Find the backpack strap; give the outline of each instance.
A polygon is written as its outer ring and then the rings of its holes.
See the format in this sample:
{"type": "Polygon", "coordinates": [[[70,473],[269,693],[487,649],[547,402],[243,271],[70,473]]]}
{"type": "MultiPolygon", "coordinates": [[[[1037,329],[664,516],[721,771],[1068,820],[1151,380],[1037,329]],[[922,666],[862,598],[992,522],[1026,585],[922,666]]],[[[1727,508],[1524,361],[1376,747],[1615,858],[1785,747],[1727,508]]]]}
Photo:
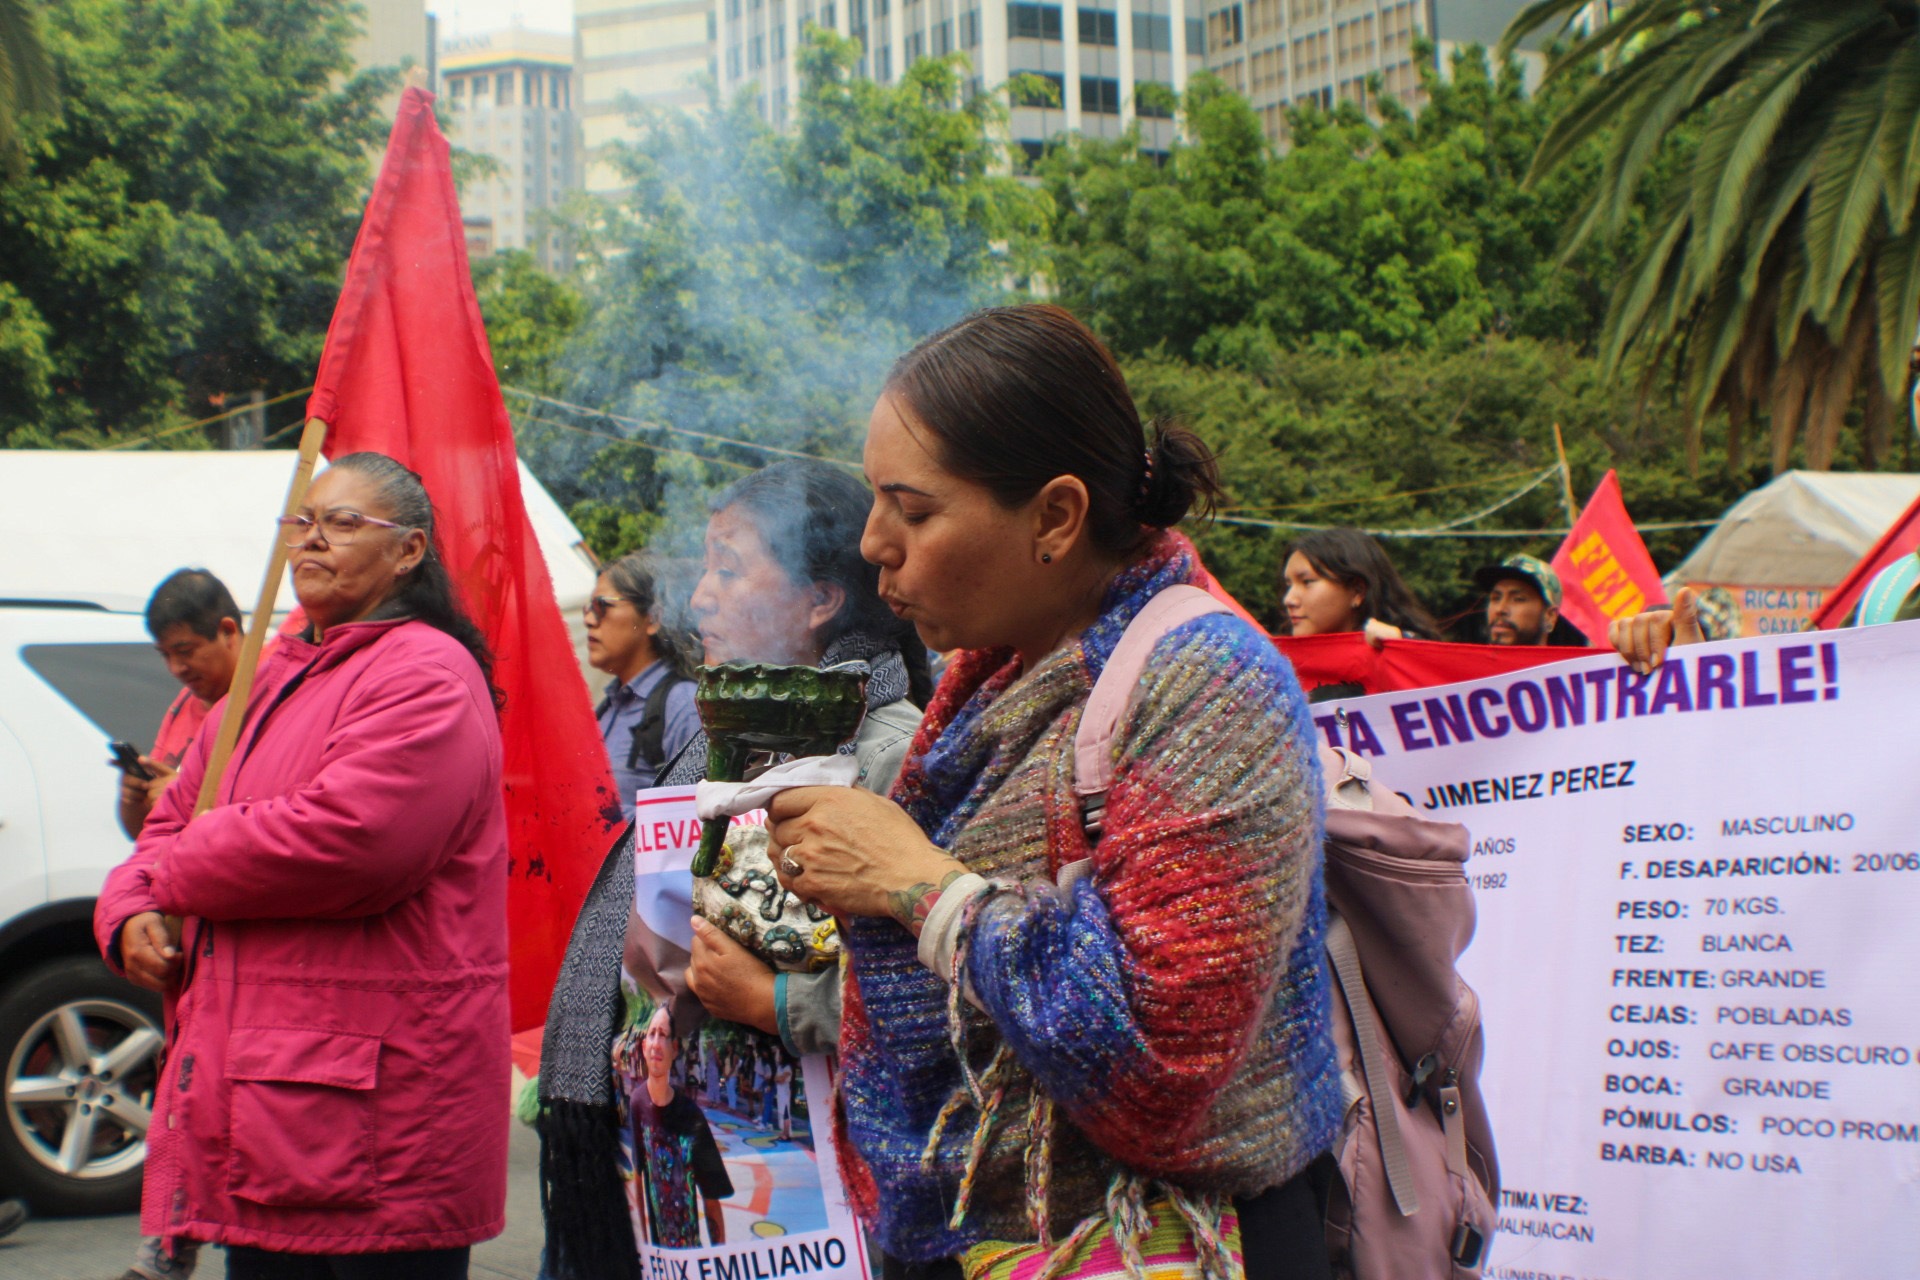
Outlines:
{"type": "Polygon", "coordinates": [[[1074,791],[1080,802],[1082,821],[1090,842],[1097,839],[1102,827],[1106,795],[1113,779],[1115,738],[1134,697],[1151,651],[1168,632],[1185,623],[1214,613],[1230,613],[1228,606],[1201,588],[1176,584],[1157,593],[1129,624],[1101,672],[1087,701],[1075,738],[1074,791]]]}
{"type": "MultiPolygon", "coordinates": [[[[1420,1210],[1412,1170],[1399,1126],[1398,1111],[1393,1102],[1396,1095],[1381,1048],[1382,1031],[1375,1007],[1367,991],[1357,950],[1350,928],[1344,918],[1330,911],[1325,945],[1347,1004],[1358,1047],[1387,1180],[1401,1216],[1411,1216],[1420,1210]]],[[[1464,1168],[1464,1133],[1462,1128],[1462,1164],[1464,1168]]]]}
{"type": "Polygon", "coordinates": [[[642,762],[657,771],[664,762],[664,736],[666,725],[666,699],[674,687],[689,681],[669,667],[663,676],[649,692],[639,721],[632,731],[632,742],[626,767],[632,769],[642,762]]]}

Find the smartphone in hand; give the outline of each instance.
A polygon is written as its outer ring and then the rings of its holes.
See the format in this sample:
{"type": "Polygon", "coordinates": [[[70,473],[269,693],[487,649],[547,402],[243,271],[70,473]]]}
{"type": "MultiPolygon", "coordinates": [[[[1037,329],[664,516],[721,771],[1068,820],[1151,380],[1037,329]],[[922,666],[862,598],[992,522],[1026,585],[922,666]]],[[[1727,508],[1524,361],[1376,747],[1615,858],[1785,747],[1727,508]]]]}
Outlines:
{"type": "Polygon", "coordinates": [[[138,750],[130,743],[122,740],[114,740],[108,745],[114,757],[107,762],[111,766],[144,781],[152,779],[156,776],[153,771],[140,762],[138,750]]]}

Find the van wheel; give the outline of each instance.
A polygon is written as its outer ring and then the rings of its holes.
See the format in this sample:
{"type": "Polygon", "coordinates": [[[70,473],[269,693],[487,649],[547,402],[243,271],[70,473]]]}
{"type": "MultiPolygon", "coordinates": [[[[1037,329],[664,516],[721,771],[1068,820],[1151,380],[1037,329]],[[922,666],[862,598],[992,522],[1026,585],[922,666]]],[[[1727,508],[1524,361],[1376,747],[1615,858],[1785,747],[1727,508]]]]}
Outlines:
{"type": "Polygon", "coordinates": [[[160,999],[115,976],[97,957],[70,956],[43,963],[0,990],[0,1063],[4,1063],[4,1121],[0,1121],[0,1186],[27,1199],[37,1214],[95,1214],[127,1212],[138,1207],[148,1125],[159,1077],[163,1040],[160,999]]]}

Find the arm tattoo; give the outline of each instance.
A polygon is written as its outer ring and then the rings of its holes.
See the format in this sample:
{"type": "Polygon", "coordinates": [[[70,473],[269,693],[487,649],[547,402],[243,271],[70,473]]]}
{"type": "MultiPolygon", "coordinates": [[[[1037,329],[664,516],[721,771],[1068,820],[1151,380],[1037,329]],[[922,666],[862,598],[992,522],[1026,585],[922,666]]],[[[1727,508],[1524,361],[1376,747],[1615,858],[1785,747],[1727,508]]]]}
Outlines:
{"type": "Polygon", "coordinates": [[[923,881],[906,889],[888,893],[888,912],[915,936],[919,936],[935,904],[945,889],[968,872],[957,868],[944,876],[938,886],[923,881]]]}

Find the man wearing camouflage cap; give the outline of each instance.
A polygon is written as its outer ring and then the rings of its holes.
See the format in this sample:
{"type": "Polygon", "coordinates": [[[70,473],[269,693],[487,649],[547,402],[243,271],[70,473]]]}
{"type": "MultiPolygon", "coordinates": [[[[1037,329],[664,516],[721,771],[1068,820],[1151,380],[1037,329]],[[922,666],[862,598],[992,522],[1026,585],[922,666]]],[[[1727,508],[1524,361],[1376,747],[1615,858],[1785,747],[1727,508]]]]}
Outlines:
{"type": "Polygon", "coordinates": [[[1518,554],[1478,570],[1474,576],[1475,585],[1488,592],[1486,620],[1489,643],[1504,645],[1546,645],[1557,622],[1562,598],[1562,583],[1551,566],[1531,555],[1518,554]]]}

